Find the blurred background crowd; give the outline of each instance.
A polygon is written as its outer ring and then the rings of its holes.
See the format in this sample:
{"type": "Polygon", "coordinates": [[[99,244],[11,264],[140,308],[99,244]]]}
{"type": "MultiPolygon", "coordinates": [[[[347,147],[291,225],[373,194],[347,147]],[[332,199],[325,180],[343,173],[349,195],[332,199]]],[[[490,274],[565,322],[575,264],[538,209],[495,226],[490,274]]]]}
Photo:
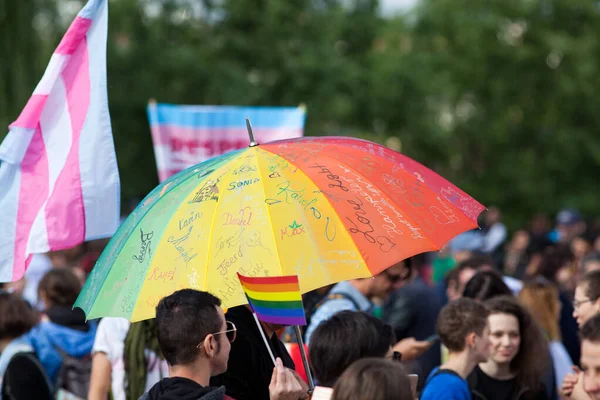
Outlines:
{"type": "MultiPolygon", "coordinates": [[[[409,371],[418,374],[418,390],[422,389],[430,372],[448,360],[449,350],[435,338],[441,308],[465,296],[482,302],[499,295],[514,295],[529,312],[546,337],[553,364],[547,396],[554,399],[571,370],[581,359],[579,328],[600,308],[597,296],[590,295],[589,273],[600,269],[600,211],[598,204],[600,165],[599,115],[600,60],[600,8],[598,2],[579,0],[549,0],[472,2],[463,0],[370,1],[366,0],[111,0],[108,46],[108,96],[121,182],[123,218],[127,216],[158,182],[146,107],[149,99],[178,104],[306,106],[305,136],[340,135],[366,138],[403,153],[441,174],[489,208],[480,218],[480,227],[454,238],[439,252],[419,255],[402,264],[402,274],[390,270],[371,280],[354,285],[368,301],[364,310],[391,326],[409,371]]],[[[35,255],[23,280],[2,285],[0,304],[1,347],[30,330],[43,317],[67,329],[62,349],[77,359],[87,356],[81,386],[68,389],[93,399],[137,398],[166,373],[152,320],[131,325],[108,318],[99,323],[87,321],[81,310],[70,309],[108,239],[89,242],[68,250],[35,255]],[[23,299],[41,313],[29,321],[14,299],[23,299]],[[2,321],[18,320],[7,328],[2,321]]],[[[84,2],[75,0],[23,0],[0,2],[0,52],[11,57],[0,60],[0,126],[8,126],[27,101],[58,41],[84,2]]],[[[50,378],[56,381],[62,353],[45,345],[54,332],[33,331],[40,349],[51,349],[38,356],[50,378]]],[[[310,360],[320,381],[333,385],[344,369],[328,380],[321,374],[331,370],[313,349],[310,360]]],[[[305,295],[304,306],[310,318],[331,287],[305,295]]],[[[312,348],[320,346],[317,322],[327,319],[317,315],[308,328],[312,348]]],[[[362,372],[360,364],[347,371],[349,382],[362,372]]]]}

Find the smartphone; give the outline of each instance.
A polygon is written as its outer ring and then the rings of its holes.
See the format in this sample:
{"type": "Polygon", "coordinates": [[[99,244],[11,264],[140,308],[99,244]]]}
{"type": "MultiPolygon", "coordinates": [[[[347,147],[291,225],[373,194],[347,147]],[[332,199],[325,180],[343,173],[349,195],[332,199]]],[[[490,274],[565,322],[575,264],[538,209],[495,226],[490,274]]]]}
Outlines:
{"type": "Polygon", "coordinates": [[[312,395],[311,400],[330,400],[333,394],[333,389],[319,386],[316,386],[312,395]]]}
{"type": "Polygon", "coordinates": [[[408,375],[411,386],[411,390],[413,395],[413,398],[417,399],[417,391],[418,379],[418,375],[416,374],[410,374],[408,375]]]}
{"type": "Polygon", "coordinates": [[[439,340],[439,336],[437,334],[433,334],[435,335],[432,335],[425,339],[424,341],[429,342],[435,342],[439,340]]]}

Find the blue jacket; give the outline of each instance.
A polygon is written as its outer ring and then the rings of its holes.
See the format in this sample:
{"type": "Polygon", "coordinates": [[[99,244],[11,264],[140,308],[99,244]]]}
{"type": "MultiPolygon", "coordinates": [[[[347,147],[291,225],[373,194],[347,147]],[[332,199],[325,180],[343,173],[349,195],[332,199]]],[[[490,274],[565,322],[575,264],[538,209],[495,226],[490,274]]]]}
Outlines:
{"type": "Polygon", "coordinates": [[[97,329],[97,322],[91,321],[87,332],[80,331],[50,322],[43,322],[34,327],[25,337],[27,343],[33,347],[40,361],[44,367],[51,381],[56,382],[60,368],[62,365],[62,358],[57,348],[61,350],[65,353],[75,358],[81,358],[91,354],[97,329]]]}

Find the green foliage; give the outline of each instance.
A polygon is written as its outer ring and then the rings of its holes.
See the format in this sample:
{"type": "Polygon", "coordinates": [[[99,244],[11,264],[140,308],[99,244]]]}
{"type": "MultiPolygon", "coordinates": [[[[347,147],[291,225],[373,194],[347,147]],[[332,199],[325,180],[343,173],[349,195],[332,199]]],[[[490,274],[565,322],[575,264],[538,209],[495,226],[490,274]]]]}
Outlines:
{"type": "MultiPolygon", "coordinates": [[[[565,205],[575,206],[591,214],[598,213],[597,198],[600,167],[599,113],[593,111],[600,106],[599,89],[600,14],[596,3],[584,1],[510,1],[472,2],[464,0],[423,0],[413,16],[414,21],[407,29],[405,20],[391,21],[384,38],[385,47],[376,57],[380,70],[374,71],[373,81],[378,82],[386,73],[395,86],[385,85],[372,97],[377,100],[386,89],[401,95],[388,94],[387,105],[399,104],[407,111],[395,116],[399,129],[388,132],[406,137],[406,152],[436,169],[484,203],[499,205],[515,223],[521,223],[535,211],[552,212],[565,205]]],[[[394,116],[393,110],[377,117],[389,122],[394,116]]]]}
{"type": "Polygon", "coordinates": [[[54,1],[18,0],[20,1],[0,1],[0,128],[0,140],[6,135],[5,128],[15,120],[29,98],[35,86],[40,79],[50,56],[60,36],[56,36],[55,28],[58,23],[58,18],[54,1]]]}
{"type": "MultiPolygon", "coordinates": [[[[514,227],[536,211],[553,212],[564,205],[575,206],[590,214],[599,213],[596,198],[600,168],[600,121],[598,93],[600,86],[600,13],[597,3],[583,0],[544,0],[475,2],[464,0],[422,0],[411,14],[391,19],[379,17],[377,0],[203,0],[111,0],[110,7],[108,58],[109,99],[124,198],[145,195],[158,181],[145,107],[149,99],[180,104],[296,105],[306,103],[308,114],[306,130],[307,135],[353,135],[388,144],[388,138],[398,138],[403,152],[444,175],[485,204],[501,206],[514,227]]],[[[0,62],[0,127],[16,118],[40,78],[49,56],[66,28],[51,0],[4,1],[0,7],[0,50],[5,57],[0,62]]]]}

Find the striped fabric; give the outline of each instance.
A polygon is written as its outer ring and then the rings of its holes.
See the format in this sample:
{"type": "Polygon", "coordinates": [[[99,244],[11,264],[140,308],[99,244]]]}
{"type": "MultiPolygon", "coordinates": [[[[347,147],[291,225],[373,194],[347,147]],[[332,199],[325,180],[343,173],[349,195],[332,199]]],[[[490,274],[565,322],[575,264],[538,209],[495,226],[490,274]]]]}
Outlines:
{"type": "Polygon", "coordinates": [[[13,281],[22,277],[33,254],[72,247],[85,241],[112,235],[118,226],[120,186],[107,100],[106,73],[106,52],[108,9],[107,0],[90,0],[74,20],[52,56],[46,71],[18,119],[9,127],[10,131],[0,147],[0,250],[0,282],[13,281]]]}
{"type": "Polygon", "coordinates": [[[259,320],[270,323],[284,325],[306,325],[306,320],[299,285],[298,276],[256,277],[247,277],[237,273],[240,282],[253,312],[255,313],[259,320]]]}
{"type": "Polygon", "coordinates": [[[148,108],[148,115],[150,123],[159,178],[161,182],[182,170],[211,158],[249,145],[249,138],[245,122],[246,117],[250,118],[257,143],[263,143],[282,139],[302,137],[305,119],[305,108],[271,107],[204,106],[190,106],[149,103],[148,108]]]}

